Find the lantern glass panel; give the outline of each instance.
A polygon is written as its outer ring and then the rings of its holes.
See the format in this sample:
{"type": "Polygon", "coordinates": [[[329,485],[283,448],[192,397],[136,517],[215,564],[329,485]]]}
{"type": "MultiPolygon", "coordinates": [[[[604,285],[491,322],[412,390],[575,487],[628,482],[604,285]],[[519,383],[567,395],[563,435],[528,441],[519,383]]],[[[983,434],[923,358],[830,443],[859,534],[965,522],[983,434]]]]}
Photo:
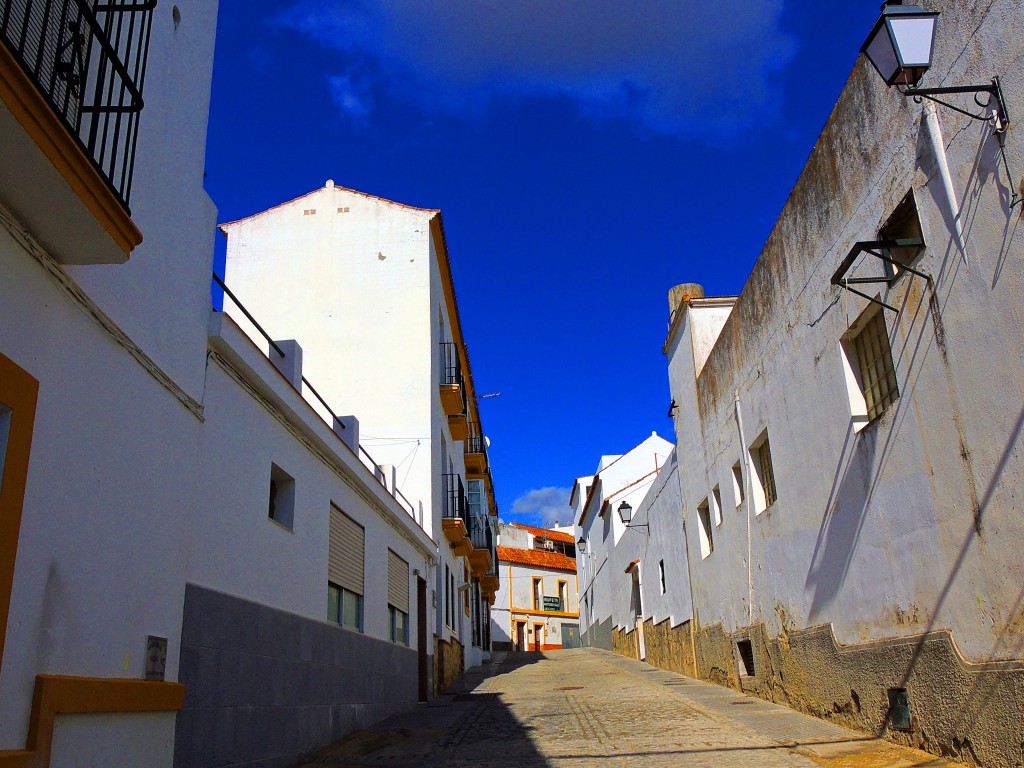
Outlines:
{"type": "Polygon", "coordinates": [[[928,67],[930,64],[936,17],[913,17],[911,18],[891,18],[889,22],[898,55],[904,67],[928,67]]]}
{"type": "Polygon", "coordinates": [[[871,62],[885,81],[890,84],[897,72],[899,65],[887,25],[883,23],[877,26],[873,36],[865,48],[865,52],[871,62]]]}

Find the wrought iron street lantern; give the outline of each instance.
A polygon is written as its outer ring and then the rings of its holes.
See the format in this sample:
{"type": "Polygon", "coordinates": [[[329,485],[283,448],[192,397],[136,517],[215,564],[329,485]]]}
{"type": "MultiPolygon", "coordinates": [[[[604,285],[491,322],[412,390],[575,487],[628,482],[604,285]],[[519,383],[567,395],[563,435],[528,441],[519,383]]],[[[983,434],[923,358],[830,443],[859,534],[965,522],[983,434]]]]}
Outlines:
{"type": "Polygon", "coordinates": [[[632,514],[632,507],[625,500],[618,506],[618,513],[623,523],[628,527],[630,523],[632,514]]]}
{"type": "Polygon", "coordinates": [[[933,53],[938,12],[928,11],[918,5],[903,5],[897,1],[883,4],[880,16],[861,50],[865,54],[888,85],[916,85],[931,65],[933,53]]]}
{"type": "Polygon", "coordinates": [[[584,553],[586,552],[587,545],[587,541],[582,537],[578,540],[577,544],[579,552],[584,553]]]}
{"type": "Polygon", "coordinates": [[[931,88],[917,88],[917,84],[932,64],[938,17],[939,13],[914,5],[903,5],[901,0],[887,0],[882,6],[880,16],[861,49],[888,86],[906,86],[901,92],[917,101],[928,99],[971,118],[991,123],[998,139],[1003,161],[1010,179],[1011,207],[1021,202],[1010,172],[1003,146],[1009,118],[998,77],[994,77],[988,84],[931,88]],[[975,103],[983,112],[977,113],[945,101],[937,97],[958,94],[973,94],[975,103]],[[980,97],[984,94],[988,95],[984,101],[980,97]]]}

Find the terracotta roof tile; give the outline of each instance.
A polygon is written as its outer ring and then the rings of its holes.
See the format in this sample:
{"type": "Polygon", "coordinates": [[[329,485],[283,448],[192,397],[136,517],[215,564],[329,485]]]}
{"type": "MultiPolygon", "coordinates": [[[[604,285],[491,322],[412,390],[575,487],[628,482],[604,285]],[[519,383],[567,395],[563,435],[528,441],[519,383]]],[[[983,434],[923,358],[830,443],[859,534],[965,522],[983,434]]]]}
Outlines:
{"type": "Polygon", "coordinates": [[[550,569],[576,572],[576,561],[573,559],[559,553],[542,550],[526,550],[498,546],[497,551],[499,561],[550,569]]]}
{"type": "Polygon", "coordinates": [[[520,523],[512,523],[513,526],[526,530],[536,536],[540,536],[555,541],[559,541],[572,544],[574,541],[573,535],[566,533],[532,526],[520,523]]]}

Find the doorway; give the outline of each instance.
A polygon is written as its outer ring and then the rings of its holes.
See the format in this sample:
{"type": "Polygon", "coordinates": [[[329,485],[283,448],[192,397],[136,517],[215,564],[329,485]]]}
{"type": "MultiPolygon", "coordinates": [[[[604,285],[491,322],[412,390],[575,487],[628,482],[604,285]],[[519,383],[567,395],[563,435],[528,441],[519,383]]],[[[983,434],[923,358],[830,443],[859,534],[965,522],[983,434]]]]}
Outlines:
{"type": "Polygon", "coordinates": [[[534,624],[534,630],[533,649],[535,652],[539,652],[543,650],[544,629],[545,625],[542,623],[534,624]]]}
{"type": "Polygon", "coordinates": [[[427,584],[423,578],[417,578],[417,633],[418,655],[418,701],[423,702],[428,701],[428,665],[427,642],[427,584]]]}
{"type": "Polygon", "coordinates": [[[526,650],[527,623],[524,621],[516,621],[516,627],[515,636],[516,650],[521,652],[526,650]]]}

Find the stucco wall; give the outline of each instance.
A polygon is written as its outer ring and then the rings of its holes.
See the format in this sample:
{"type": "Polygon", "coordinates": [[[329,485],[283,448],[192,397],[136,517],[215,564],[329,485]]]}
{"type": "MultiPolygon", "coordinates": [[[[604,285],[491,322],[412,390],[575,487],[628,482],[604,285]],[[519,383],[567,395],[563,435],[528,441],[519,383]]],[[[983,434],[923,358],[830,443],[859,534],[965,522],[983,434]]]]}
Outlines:
{"type": "MultiPolygon", "coordinates": [[[[902,656],[888,649],[928,633],[947,633],[969,663],[1017,663],[1022,645],[1019,589],[1024,569],[1016,550],[1024,530],[1013,490],[1024,469],[1019,448],[1024,390],[1019,350],[1024,308],[1017,299],[1024,284],[1019,209],[1009,210],[1005,174],[990,127],[940,107],[936,113],[964,224],[966,254],[957,240],[927,117],[928,108],[886,87],[864,59],[858,62],[755,267],[695,382],[692,372],[704,325],[698,306],[687,312],[683,338],[669,339],[670,378],[679,409],[676,440],[690,449],[680,456],[680,479],[698,627],[700,674],[729,683],[737,665],[730,636],[757,626],[767,646],[826,622],[844,647],[863,653],[857,673],[862,712],[871,687],[871,723],[877,723],[877,692],[921,673],[931,680],[910,692],[918,712],[936,713],[916,737],[929,750],[976,757],[985,766],[1019,763],[1019,740],[997,725],[1016,719],[1015,678],[1003,667],[993,668],[987,715],[964,704],[955,719],[941,715],[960,694],[956,663],[936,661],[935,672],[919,672],[923,655],[902,656]],[[914,266],[932,279],[904,275],[880,296],[898,311],[883,310],[901,396],[863,430],[847,387],[841,340],[862,316],[868,302],[830,285],[829,278],[856,241],[871,240],[910,190],[915,197],[926,247],[914,266]],[[731,508],[731,466],[742,459],[749,479],[748,450],[767,429],[779,499],[765,511],[731,508]],[[723,522],[715,528],[715,552],[701,559],[696,508],[717,483],[723,491],[723,522]]],[[[999,74],[1008,104],[1024,98],[1023,21],[1016,3],[997,1],[984,7],[942,2],[934,66],[921,85],[982,83],[999,74]]],[[[774,693],[823,711],[852,697],[827,694],[834,679],[845,679],[847,654],[823,654],[821,663],[804,659],[806,676],[777,678],[774,693]]],[[[1009,159],[1022,156],[1024,138],[1012,125],[1005,138],[1009,159]]],[[[880,274],[879,263],[865,256],[851,277],[880,274]]]]}

